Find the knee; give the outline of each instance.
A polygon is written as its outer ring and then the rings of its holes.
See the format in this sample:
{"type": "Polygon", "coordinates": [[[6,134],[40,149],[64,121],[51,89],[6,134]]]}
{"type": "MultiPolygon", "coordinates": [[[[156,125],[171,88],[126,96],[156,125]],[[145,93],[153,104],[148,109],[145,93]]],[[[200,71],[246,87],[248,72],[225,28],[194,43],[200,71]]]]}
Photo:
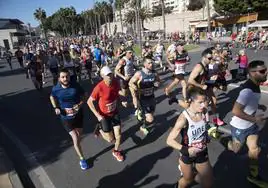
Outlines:
{"type": "Polygon", "coordinates": [[[184,176],[180,178],[179,182],[179,186],[186,187],[187,187],[194,181],[193,177],[186,177],[184,176]]]}
{"type": "Polygon", "coordinates": [[[147,116],[146,119],[146,123],[151,124],[153,123],[154,119],[155,118],[151,115],[149,116],[147,116]]]}
{"type": "Polygon", "coordinates": [[[249,146],[249,151],[248,152],[249,158],[256,159],[258,158],[260,151],[261,153],[261,148],[257,146],[251,146],[250,148],[249,146]]]}

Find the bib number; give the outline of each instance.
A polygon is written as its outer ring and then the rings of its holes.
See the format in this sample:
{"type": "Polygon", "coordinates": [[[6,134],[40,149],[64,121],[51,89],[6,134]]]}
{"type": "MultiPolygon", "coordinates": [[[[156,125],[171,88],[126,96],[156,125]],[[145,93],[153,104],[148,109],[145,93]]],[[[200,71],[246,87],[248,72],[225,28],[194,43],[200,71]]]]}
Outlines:
{"type": "Polygon", "coordinates": [[[143,95],[145,96],[149,96],[153,95],[153,88],[148,88],[143,90],[143,95]]]}
{"type": "Polygon", "coordinates": [[[77,111],[72,108],[65,108],[66,116],[71,117],[75,116],[77,113],[77,111]]]}
{"type": "Polygon", "coordinates": [[[106,104],[108,114],[109,113],[114,112],[116,109],[117,105],[117,101],[113,101],[112,103],[106,104]]]}

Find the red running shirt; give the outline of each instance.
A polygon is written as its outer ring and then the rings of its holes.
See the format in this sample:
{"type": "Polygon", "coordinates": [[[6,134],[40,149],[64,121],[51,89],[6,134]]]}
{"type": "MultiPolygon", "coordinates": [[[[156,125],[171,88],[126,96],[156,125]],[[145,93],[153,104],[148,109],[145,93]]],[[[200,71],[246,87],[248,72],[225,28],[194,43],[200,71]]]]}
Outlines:
{"type": "Polygon", "coordinates": [[[98,101],[99,107],[99,111],[100,115],[105,116],[112,116],[118,112],[117,109],[117,102],[119,98],[119,94],[120,88],[119,82],[115,79],[113,79],[111,86],[107,86],[104,81],[99,82],[95,87],[91,95],[91,98],[94,100],[98,101]]]}

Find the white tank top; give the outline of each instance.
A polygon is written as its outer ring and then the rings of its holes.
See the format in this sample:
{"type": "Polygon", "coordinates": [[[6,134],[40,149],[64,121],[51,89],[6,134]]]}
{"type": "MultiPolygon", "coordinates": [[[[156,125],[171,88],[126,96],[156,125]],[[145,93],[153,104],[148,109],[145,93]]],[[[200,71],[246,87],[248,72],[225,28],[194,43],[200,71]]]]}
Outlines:
{"type": "MultiPolygon", "coordinates": [[[[189,115],[186,109],[185,111],[184,109],[183,114],[188,122],[188,127],[186,128],[187,132],[186,131],[188,143],[189,148],[190,147],[195,147],[201,149],[205,149],[207,146],[207,135],[206,126],[205,115],[203,119],[197,122],[192,120],[189,115]]],[[[185,143],[183,144],[187,144],[187,143],[185,143]]]]}

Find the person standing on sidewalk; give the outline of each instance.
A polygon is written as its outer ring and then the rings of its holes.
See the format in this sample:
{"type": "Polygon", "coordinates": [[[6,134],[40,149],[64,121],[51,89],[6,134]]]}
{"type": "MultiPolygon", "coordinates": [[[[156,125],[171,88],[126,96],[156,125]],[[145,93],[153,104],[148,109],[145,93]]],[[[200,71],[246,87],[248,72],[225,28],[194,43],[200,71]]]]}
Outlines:
{"type": "Polygon", "coordinates": [[[260,87],[260,83],[265,82],[267,75],[267,68],[264,62],[259,60],[255,60],[250,62],[248,66],[249,79],[245,82],[233,107],[232,112],[234,115],[230,123],[231,127],[232,140],[228,144],[228,149],[233,151],[236,153],[240,150],[244,143],[246,143],[248,150],[248,156],[250,160],[250,173],[247,179],[251,182],[258,185],[260,187],[268,187],[268,183],[262,181],[259,175],[258,164],[258,160],[261,149],[258,143],[258,128],[259,130],[258,124],[264,123],[267,118],[262,114],[256,115],[256,110],[260,107],[259,102],[261,95],[260,87]]]}
{"type": "Polygon", "coordinates": [[[84,102],[85,93],[82,87],[76,82],[70,82],[70,74],[68,69],[64,68],[59,71],[59,81],[57,85],[53,87],[51,92],[50,99],[52,105],[55,111],[56,115],[60,115],[62,123],[65,129],[70,135],[72,139],[74,146],[76,152],[80,160],[80,166],[83,171],[89,168],[88,164],[84,157],[82,149],[80,144],[83,127],[83,112],[81,107],[84,102]]]}

